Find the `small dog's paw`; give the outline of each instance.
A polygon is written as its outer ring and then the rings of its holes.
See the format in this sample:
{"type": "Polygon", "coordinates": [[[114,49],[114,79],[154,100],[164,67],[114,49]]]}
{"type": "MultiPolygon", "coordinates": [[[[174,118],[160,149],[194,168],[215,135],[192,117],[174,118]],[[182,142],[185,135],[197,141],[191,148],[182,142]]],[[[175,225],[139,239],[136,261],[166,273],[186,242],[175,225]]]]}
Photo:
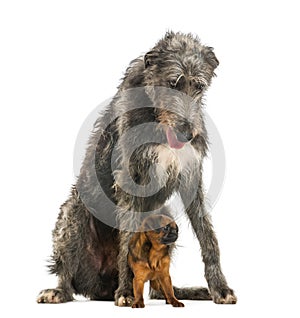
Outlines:
{"type": "Polygon", "coordinates": [[[184,304],[178,301],[179,300],[175,300],[170,302],[171,303],[173,307],[184,307],[184,304]]]}
{"type": "Polygon", "coordinates": [[[236,304],[237,300],[237,298],[234,294],[233,290],[229,288],[223,288],[225,289],[215,290],[211,291],[211,293],[213,300],[216,304],[236,304]]]}
{"type": "Polygon", "coordinates": [[[115,305],[116,305],[120,307],[128,307],[132,306],[134,298],[131,296],[126,296],[126,297],[122,295],[123,296],[121,296],[117,299],[116,300],[115,305]]]}
{"type": "Polygon", "coordinates": [[[58,303],[62,303],[73,300],[73,298],[65,293],[63,289],[57,289],[46,289],[40,292],[40,293],[37,298],[37,302],[40,303],[53,303],[57,304],[58,303]]]}
{"type": "Polygon", "coordinates": [[[143,301],[136,301],[138,302],[134,302],[132,305],[132,308],[144,308],[145,306],[143,301]]]}

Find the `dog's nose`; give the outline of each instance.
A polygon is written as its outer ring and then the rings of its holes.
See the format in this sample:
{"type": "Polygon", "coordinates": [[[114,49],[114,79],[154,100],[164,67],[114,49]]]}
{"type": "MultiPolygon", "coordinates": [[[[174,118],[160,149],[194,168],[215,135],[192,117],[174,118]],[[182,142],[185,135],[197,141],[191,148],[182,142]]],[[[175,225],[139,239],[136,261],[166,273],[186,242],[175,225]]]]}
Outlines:
{"type": "Polygon", "coordinates": [[[175,242],[177,239],[178,238],[178,234],[176,233],[171,233],[173,234],[170,233],[167,238],[172,242],[175,242]]]}
{"type": "Polygon", "coordinates": [[[190,131],[186,131],[184,132],[176,132],[176,136],[178,141],[183,142],[184,142],[184,143],[189,141],[193,139],[193,135],[190,131]]]}

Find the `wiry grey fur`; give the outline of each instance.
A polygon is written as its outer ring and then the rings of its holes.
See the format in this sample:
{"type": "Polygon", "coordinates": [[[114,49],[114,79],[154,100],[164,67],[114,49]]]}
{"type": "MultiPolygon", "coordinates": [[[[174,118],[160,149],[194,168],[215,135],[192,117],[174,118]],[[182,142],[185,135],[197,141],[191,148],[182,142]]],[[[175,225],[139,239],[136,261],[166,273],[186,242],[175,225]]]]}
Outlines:
{"type": "MultiPolygon", "coordinates": [[[[132,273],[127,263],[128,245],[132,232],[125,230],[138,228],[144,213],[137,213],[137,218],[127,217],[130,211],[144,212],[156,210],[160,213],[170,213],[164,204],[174,192],[179,191],[192,226],[201,247],[209,291],[205,288],[174,288],[177,299],[212,299],[216,303],[236,303],[236,298],[232,290],[228,286],[220,266],[218,243],[212,227],[210,219],[205,210],[202,180],[202,162],[207,150],[207,136],[202,113],[202,96],[211,82],[218,61],[210,47],[203,46],[198,39],[189,34],[168,32],[145,56],[134,60],[130,65],[115,97],[95,125],[77,183],[72,189],[70,198],[62,205],[53,235],[53,263],[49,269],[58,276],[58,288],[43,290],[38,297],[38,302],[54,303],[72,301],[74,293],[83,295],[95,300],[115,300],[116,304],[122,306],[131,305],[132,295],[132,273]],[[160,128],[151,132],[159,134],[162,144],[167,143],[163,127],[172,127],[188,141],[186,148],[191,150],[195,155],[193,160],[185,167],[181,167],[175,157],[168,160],[170,154],[162,145],[148,143],[140,147],[132,155],[128,150],[133,141],[122,137],[128,129],[140,124],[156,122],[160,128]],[[125,166],[129,163],[131,176],[138,185],[146,185],[149,181],[149,166],[154,163],[159,163],[165,168],[165,172],[157,175],[158,182],[164,178],[165,184],[160,191],[148,197],[131,195],[122,189],[126,185],[125,166]],[[156,91],[155,87],[171,88],[181,94],[181,98],[169,96],[162,91],[156,91]],[[113,171],[111,167],[112,150],[117,147],[116,164],[118,168],[113,171]],[[150,107],[139,109],[131,109],[140,99],[150,107]],[[118,228],[104,224],[106,218],[113,221],[118,228]],[[123,93],[127,90],[140,87],[139,93],[123,93]],[[190,200],[190,188],[196,184],[193,200],[190,200]],[[91,172],[96,170],[97,174],[91,172]]],[[[150,297],[157,298],[163,296],[152,291],[150,297]]]]}

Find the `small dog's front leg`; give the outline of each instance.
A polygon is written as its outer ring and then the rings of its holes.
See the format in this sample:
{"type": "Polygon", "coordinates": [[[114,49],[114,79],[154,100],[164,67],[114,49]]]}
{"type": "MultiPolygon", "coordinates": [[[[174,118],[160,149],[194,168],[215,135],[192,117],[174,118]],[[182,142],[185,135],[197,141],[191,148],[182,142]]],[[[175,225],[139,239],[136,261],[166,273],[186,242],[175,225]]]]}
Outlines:
{"type": "Polygon", "coordinates": [[[170,275],[163,275],[159,280],[160,285],[163,290],[164,293],[166,298],[166,302],[167,304],[171,304],[174,307],[184,307],[184,304],[182,303],[175,297],[173,289],[170,275]]]}
{"type": "Polygon", "coordinates": [[[133,303],[132,308],[143,308],[145,307],[144,303],[143,294],[144,286],[144,282],[143,280],[138,278],[134,278],[133,281],[134,298],[134,302],[133,303]]]}

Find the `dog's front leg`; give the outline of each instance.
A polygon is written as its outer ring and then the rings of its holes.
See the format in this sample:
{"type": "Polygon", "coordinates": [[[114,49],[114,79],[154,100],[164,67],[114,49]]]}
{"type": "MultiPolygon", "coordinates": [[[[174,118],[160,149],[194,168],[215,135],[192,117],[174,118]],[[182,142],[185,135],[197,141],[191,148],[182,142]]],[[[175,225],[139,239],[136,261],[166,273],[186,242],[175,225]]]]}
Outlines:
{"type": "Polygon", "coordinates": [[[144,281],[143,277],[136,277],[133,279],[134,297],[134,302],[132,306],[132,308],[145,308],[143,296],[144,285],[144,281]]]}
{"type": "Polygon", "coordinates": [[[204,203],[204,198],[201,187],[198,188],[197,194],[191,204],[186,208],[186,212],[191,222],[191,224],[200,244],[202,252],[202,257],[205,267],[205,275],[213,301],[219,304],[232,304],[236,303],[237,299],[232,289],[228,287],[225,277],[222,272],[220,262],[220,255],[218,242],[211,223],[209,215],[206,213],[204,203]]]}
{"type": "Polygon", "coordinates": [[[168,273],[164,273],[160,279],[159,278],[160,285],[162,288],[164,292],[166,298],[166,302],[167,304],[171,304],[174,307],[184,307],[184,304],[178,301],[179,300],[175,297],[173,289],[170,275],[168,273]]]}
{"type": "Polygon", "coordinates": [[[132,233],[124,231],[120,232],[120,247],[118,258],[119,282],[118,288],[115,293],[115,305],[120,306],[132,306],[134,297],[133,296],[133,288],[132,284],[133,278],[133,274],[128,264],[128,249],[129,241],[131,237],[132,233]]]}

